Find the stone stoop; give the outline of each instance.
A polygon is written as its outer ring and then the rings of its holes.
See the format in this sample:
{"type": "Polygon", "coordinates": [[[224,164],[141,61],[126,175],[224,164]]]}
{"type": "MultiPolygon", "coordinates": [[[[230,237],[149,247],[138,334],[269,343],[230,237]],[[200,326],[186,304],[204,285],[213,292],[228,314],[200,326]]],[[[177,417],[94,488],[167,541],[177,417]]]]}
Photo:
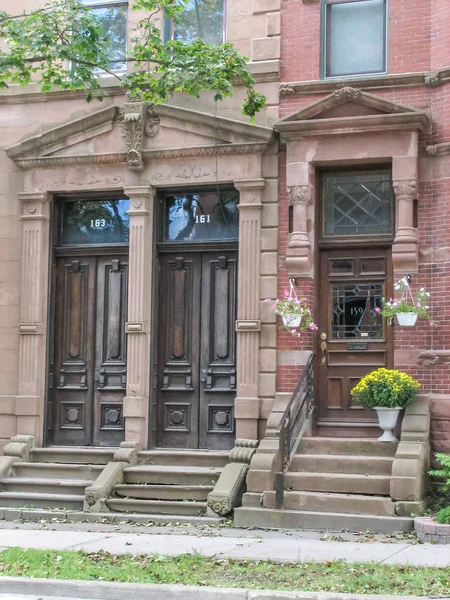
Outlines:
{"type": "Polygon", "coordinates": [[[386,443],[371,439],[310,437],[303,439],[286,475],[283,510],[276,510],[276,497],[274,489],[261,492],[248,492],[244,495],[242,507],[235,510],[235,526],[241,526],[309,529],[346,530],[354,531],[369,530],[385,533],[400,530],[407,531],[413,529],[413,518],[406,516],[397,516],[395,503],[390,496],[392,471],[398,443],[386,443]]]}
{"type": "Polygon", "coordinates": [[[86,488],[94,482],[113,456],[116,448],[49,447],[51,448],[31,448],[29,452],[29,460],[18,461],[13,463],[10,470],[0,478],[0,507],[11,507],[83,510],[86,488]]]}
{"type": "Polygon", "coordinates": [[[185,516],[201,516],[206,514],[208,493],[212,492],[224,468],[229,462],[230,451],[154,449],[138,453],[138,465],[124,467],[123,473],[123,483],[116,484],[110,497],[105,500],[105,508],[111,511],[130,513],[141,513],[149,515],[162,515],[185,516]]]}

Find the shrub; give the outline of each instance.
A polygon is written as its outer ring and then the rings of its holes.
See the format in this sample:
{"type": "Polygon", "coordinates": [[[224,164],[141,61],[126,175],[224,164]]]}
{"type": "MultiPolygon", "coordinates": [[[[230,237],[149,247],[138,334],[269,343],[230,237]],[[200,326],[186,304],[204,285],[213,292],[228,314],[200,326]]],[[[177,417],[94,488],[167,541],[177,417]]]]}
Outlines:
{"type": "Polygon", "coordinates": [[[436,521],[441,524],[449,524],[450,526],[450,506],[445,507],[440,510],[439,510],[436,516],[436,521]]]}
{"type": "Polygon", "coordinates": [[[436,453],[435,456],[436,459],[441,466],[441,468],[439,469],[429,471],[429,475],[433,477],[437,477],[444,480],[444,484],[442,488],[443,492],[450,492],[450,455],[440,453],[436,453]]]}

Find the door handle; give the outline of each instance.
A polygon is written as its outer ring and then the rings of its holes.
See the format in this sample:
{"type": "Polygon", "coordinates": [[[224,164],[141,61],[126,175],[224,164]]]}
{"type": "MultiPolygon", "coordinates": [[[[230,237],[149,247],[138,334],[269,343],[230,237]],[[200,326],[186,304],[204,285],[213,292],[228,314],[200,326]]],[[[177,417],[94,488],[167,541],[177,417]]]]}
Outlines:
{"type": "Polygon", "coordinates": [[[206,378],[202,377],[201,380],[202,383],[205,383],[206,382],[206,378]]]}
{"type": "Polygon", "coordinates": [[[326,354],[327,348],[326,333],[321,333],[320,337],[321,339],[320,347],[321,351],[321,365],[326,365],[326,354]]]}

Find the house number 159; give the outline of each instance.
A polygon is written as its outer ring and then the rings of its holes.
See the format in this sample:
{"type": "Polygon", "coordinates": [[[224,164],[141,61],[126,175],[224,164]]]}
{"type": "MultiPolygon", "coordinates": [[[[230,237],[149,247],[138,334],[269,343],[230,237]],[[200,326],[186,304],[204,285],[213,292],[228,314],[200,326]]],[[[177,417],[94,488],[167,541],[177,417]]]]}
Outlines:
{"type": "Polygon", "coordinates": [[[195,218],[195,223],[210,223],[210,215],[199,215],[201,216],[196,215],[195,218]]]}

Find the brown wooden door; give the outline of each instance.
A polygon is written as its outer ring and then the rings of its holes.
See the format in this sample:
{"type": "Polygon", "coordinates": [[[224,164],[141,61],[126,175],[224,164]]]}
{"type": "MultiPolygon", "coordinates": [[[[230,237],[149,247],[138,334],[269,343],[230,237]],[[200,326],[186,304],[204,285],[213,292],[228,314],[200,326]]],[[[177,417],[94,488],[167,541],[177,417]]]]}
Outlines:
{"type": "Polygon", "coordinates": [[[391,274],[390,251],[373,249],[322,250],[320,265],[320,292],[318,357],[316,373],[317,380],[316,384],[317,426],[319,435],[342,436],[370,436],[378,433],[374,411],[367,411],[352,401],[350,390],[364,375],[377,368],[392,365],[392,330],[376,309],[381,306],[381,299],[389,293],[392,285],[391,274]]]}
{"type": "Polygon", "coordinates": [[[124,438],[123,406],[126,384],[126,344],[125,327],[127,304],[128,256],[122,255],[113,256],[63,257],[57,259],[55,290],[54,362],[50,379],[53,389],[51,409],[52,442],[59,445],[98,445],[103,446],[118,445],[124,438]]]}
{"type": "Polygon", "coordinates": [[[236,376],[236,342],[235,333],[237,266],[237,251],[211,252],[186,252],[160,254],[159,333],[158,350],[156,442],[158,446],[167,447],[229,449],[234,445],[234,407],[236,376]]]}

